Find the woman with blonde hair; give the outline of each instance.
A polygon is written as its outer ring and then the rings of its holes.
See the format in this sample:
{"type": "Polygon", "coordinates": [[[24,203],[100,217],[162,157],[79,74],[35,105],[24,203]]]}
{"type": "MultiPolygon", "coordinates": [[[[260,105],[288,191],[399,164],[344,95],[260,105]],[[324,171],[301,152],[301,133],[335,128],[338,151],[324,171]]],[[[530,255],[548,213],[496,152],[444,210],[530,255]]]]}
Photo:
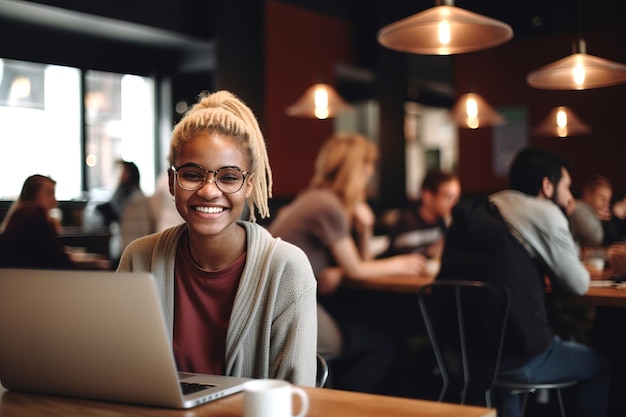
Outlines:
{"type": "Polygon", "coordinates": [[[10,207],[0,227],[0,267],[14,267],[52,269],[69,269],[74,267],[59,236],[60,224],[50,214],[51,210],[57,208],[58,204],[55,195],[56,181],[46,176],[36,174],[27,178],[24,183],[19,197],[10,207]]]}
{"type": "MultiPolygon", "coordinates": [[[[292,202],[281,209],[268,229],[275,235],[302,248],[311,261],[321,296],[334,293],[344,276],[356,279],[366,279],[381,276],[415,274],[423,266],[423,256],[411,254],[373,260],[368,254],[367,243],[372,233],[375,217],[366,202],[368,184],[374,172],[378,154],[376,146],[362,135],[352,133],[336,134],[325,141],[318,154],[315,164],[315,172],[309,187],[292,202]]],[[[392,359],[391,347],[372,329],[357,323],[331,316],[324,307],[318,305],[318,350],[321,354],[338,358],[334,362],[348,362],[344,372],[332,374],[336,388],[373,392],[385,375],[392,359]]]]}
{"type": "Polygon", "coordinates": [[[316,374],[316,282],[306,255],[294,245],[272,237],[263,227],[254,223],[256,209],[263,218],[269,216],[268,199],[271,195],[272,177],[264,140],[253,112],[240,100],[229,92],[222,91],[203,95],[173,130],[170,146],[169,189],[177,209],[185,223],[133,241],[123,252],[118,271],[149,271],[155,275],[160,289],[163,312],[171,333],[174,353],[179,371],[229,375],[253,378],[274,378],[287,380],[294,384],[314,386],[316,374]],[[239,220],[247,203],[251,221],[239,220]]]}

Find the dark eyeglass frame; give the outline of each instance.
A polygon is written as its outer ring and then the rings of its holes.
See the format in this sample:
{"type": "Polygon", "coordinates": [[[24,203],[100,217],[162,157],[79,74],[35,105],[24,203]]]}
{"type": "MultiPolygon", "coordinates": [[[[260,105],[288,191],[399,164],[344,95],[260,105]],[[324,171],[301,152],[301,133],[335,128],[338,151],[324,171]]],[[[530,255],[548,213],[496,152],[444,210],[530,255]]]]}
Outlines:
{"type": "Polygon", "coordinates": [[[213,172],[213,177],[212,181],[221,192],[227,194],[233,194],[238,192],[242,189],[247,177],[249,173],[236,166],[225,166],[215,170],[204,170],[204,168],[195,164],[188,163],[180,166],[171,165],[170,169],[175,172],[178,186],[187,191],[196,191],[202,188],[209,180],[208,175],[213,172]],[[227,191],[223,190],[218,179],[218,173],[223,170],[238,170],[243,176],[240,186],[236,191],[227,191]],[[182,185],[180,181],[179,172],[180,168],[194,168],[198,169],[204,173],[204,180],[195,188],[188,188],[182,185]]]}

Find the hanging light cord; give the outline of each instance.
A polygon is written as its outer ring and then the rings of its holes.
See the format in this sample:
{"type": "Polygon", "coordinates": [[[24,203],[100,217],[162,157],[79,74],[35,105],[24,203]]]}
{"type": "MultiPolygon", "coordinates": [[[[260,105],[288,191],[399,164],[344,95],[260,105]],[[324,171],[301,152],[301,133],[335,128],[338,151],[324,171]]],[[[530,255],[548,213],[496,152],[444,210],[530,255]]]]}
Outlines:
{"type": "Polygon", "coordinates": [[[582,0],[578,0],[578,17],[577,21],[578,31],[578,40],[579,42],[582,38],[582,16],[583,2],[582,0]]]}

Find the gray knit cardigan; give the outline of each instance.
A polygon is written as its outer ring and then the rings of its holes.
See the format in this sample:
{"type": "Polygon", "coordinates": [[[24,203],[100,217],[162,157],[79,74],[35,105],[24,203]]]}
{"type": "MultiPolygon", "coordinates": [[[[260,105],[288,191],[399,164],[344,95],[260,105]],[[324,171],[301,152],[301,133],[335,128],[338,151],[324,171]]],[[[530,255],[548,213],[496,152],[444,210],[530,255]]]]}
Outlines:
{"type": "MultiPolygon", "coordinates": [[[[317,330],[316,307],[316,281],[308,258],[301,249],[285,241],[272,237],[268,231],[255,223],[239,221],[239,225],[245,228],[247,236],[247,251],[246,262],[234,302],[226,338],[226,375],[255,378],[271,378],[282,379],[298,385],[314,386],[316,374],[316,352],[317,330]]],[[[135,240],[124,251],[117,272],[153,272],[159,289],[164,317],[172,338],[174,317],[174,269],[176,250],[180,238],[187,230],[188,225],[184,224],[135,240]]]]}

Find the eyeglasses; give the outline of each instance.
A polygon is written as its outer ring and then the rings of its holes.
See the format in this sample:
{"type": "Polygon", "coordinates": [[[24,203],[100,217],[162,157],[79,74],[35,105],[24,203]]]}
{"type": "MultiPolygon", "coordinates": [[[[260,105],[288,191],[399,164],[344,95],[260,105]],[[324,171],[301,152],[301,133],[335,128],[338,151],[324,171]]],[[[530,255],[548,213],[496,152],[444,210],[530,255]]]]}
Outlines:
{"type": "Polygon", "coordinates": [[[243,186],[246,177],[249,173],[237,167],[223,167],[216,170],[206,170],[196,165],[184,165],[179,167],[173,166],[171,168],[176,174],[178,185],[183,189],[189,191],[194,191],[203,187],[207,181],[213,181],[219,190],[227,194],[237,193],[243,186]],[[213,174],[213,179],[209,179],[209,174],[213,174]]]}

